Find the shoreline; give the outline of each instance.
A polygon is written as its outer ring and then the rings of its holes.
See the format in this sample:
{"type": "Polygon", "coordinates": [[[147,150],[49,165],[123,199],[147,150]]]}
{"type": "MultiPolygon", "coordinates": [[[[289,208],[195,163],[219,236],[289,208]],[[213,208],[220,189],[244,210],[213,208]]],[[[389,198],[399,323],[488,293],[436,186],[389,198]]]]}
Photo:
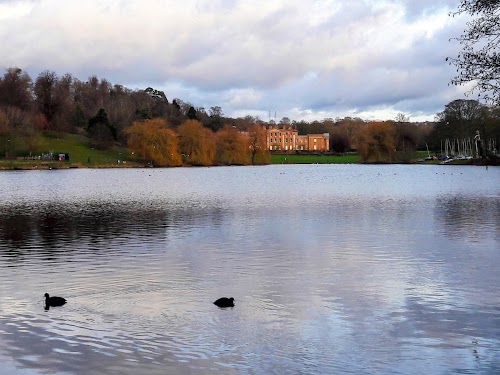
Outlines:
{"type": "MultiPolygon", "coordinates": [[[[146,165],[137,163],[103,164],[87,165],[76,163],[73,164],[61,162],[37,163],[21,162],[17,161],[13,163],[5,161],[0,161],[0,172],[5,171],[22,171],[45,170],[57,170],[80,169],[130,169],[169,168],[192,167],[188,165],[175,167],[166,167],[146,165]]],[[[440,165],[455,166],[459,165],[480,166],[500,166],[498,158],[495,160],[469,160],[466,162],[459,160],[455,162],[443,163],[430,162],[410,163],[378,163],[346,162],[319,163],[311,162],[304,162],[296,163],[292,162],[276,163],[265,164],[267,165],[300,165],[309,164],[313,165],[322,164],[334,164],[353,165],[357,164],[364,165],[378,165],[382,164],[389,165],[440,165]]],[[[209,166],[216,167],[220,165],[209,166]]]]}

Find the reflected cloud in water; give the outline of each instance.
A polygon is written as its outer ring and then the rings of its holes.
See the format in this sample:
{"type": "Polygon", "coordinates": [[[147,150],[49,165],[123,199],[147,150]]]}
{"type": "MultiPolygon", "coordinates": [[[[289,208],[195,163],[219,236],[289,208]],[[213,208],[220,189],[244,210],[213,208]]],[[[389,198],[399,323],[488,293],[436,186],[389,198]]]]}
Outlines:
{"type": "MultiPolygon", "coordinates": [[[[91,198],[72,194],[73,179],[61,180],[68,195],[60,200],[46,196],[37,203],[17,191],[0,205],[0,354],[27,370],[76,374],[194,372],[213,373],[393,373],[494,372],[498,370],[500,312],[497,285],[500,272],[498,190],[494,182],[481,193],[458,172],[444,195],[442,174],[434,188],[418,189],[415,175],[428,187],[435,177],[434,168],[397,169],[397,174],[383,167],[286,167],[260,168],[182,169],[150,172],[144,185],[134,181],[135,171],[111,172],[110,188],[99,180],[91,198]],[[46,290],[68,298],[71,302],[61,308],[44,311],[41,297],[46,290]],[[237,306],[224,312],[212,304],[221,295],[234,296],[237,306]]],[[[79,176],[73,172],[54,176],[79,176]]]]}

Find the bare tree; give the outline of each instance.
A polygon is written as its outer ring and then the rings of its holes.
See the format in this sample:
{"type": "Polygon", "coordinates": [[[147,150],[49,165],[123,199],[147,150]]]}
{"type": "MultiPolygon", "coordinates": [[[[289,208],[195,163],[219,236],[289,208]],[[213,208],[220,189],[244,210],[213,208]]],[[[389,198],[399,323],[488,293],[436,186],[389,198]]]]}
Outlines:
{"type": "Polygon", "coordinates": [[[61,103],[58,100],[56,93],[56,86],[58,82],[58,77],[55,72],[45,71],[40,73],[35,82],[34,91],[36,99],[37,104],[40,112],[44,115],[48,122],[51,123],[59,108],[61,103]]]}
{"type": "Polygon", "coordinates": [[[410,122],[410,117],[403,113],[398,113],[395,118],[395,122],[400,123],[405,123],[410,122]]]}
{"type": "Polygon", "coordinates": [[[455,85],[462,85],[471,82],[475,84],[468,94],[476,91],[488,102],[500,104],[500,54],[498,49],[500,40],[500,0],[461,0],[457,11],[451,13],[452,16],[463,14],[467,14],[472,17],[462,35],[454,39],[462,45],[462,52],[456,57],[449,57],[445,60],[457,67],[457,74],[450,82],[455,85]]]}
{"type": "Polygon", "coordinates": [[[8,68],[2,78],[0,78],[0,106],[13,107],[17,107],[25,110],[29,108],[32,102],[31,79],[28,74],[24,72],[19,68],[8,68]]]}

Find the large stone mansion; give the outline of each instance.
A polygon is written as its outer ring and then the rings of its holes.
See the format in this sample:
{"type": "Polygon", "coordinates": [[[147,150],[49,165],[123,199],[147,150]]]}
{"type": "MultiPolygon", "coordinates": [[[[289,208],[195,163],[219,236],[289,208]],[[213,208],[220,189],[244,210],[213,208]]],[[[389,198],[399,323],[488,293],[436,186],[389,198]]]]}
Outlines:
{"type": "Polygon", "coordinates": [[[265,127],[267,137],[266,138],[266,146],[268,150],[275,151],[323,151],[321,152],[329,151],[329,133],[319,134],[298,135],[298,130],[292,125],[269,125],[265,127]]]}

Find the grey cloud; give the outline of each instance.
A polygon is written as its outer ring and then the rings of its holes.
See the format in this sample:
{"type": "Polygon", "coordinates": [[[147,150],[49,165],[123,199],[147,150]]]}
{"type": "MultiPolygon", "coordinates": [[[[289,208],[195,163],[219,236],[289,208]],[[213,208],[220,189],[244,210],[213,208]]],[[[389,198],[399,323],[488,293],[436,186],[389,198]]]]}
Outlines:
{"type": "MultiPolygon", "coordinates": [[[[432,115],[432,111],[446,103],[437,103],[433,106],[426,98],[444,99],[457,92],[447,86],[452,73],[444,60],[446,56],[456,53],[458,47],[449,42],[449,38],[458,35],[464,27],[458,22],[438,21],[444,23],[427,30],[419,23],[439,14],[446,14],[454,5],[452,0],[415,2],[410,0],[390,1],[384,6],[372,1],[335,1],[291,3],[279,0],[248,2],[234,1],[167,3],[150,0],[111,1],[97,11],[94,2],[57,6],[58,17],[54,18],[56,1],[38,1],[30,13],[21,20],[7,19],[0,24],[0,39],[5,41],[0,62],[0,67],[19,66],[35,75],[47,68],[61,74],[69,72],[83,80],[92,74],[126,86],[154,86],[166,91],[168,97],[179,97],[198,106],[221,105],[227,115],[242,111],[265,112],[275,106],[283,115],[294,108],[310,109],[335,116],[338,111],[355,110],[366,111],[379,108],[401,106],[432,115]]],[[[0,0],[3,4],[13,4],[17,2],[0,0]]]]}

